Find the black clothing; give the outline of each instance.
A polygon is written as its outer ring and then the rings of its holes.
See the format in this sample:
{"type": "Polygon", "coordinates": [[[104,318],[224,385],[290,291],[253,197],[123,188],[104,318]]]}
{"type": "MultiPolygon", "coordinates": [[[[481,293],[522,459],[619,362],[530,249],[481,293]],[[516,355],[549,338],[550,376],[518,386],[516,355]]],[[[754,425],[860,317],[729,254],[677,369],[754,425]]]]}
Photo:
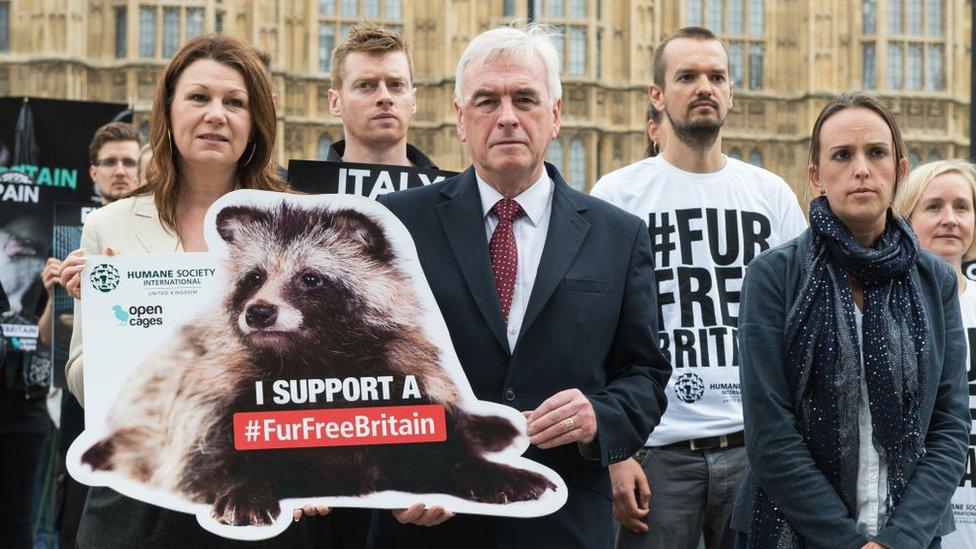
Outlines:
{"type": "MultiPolygon", "coordinates": [[[[414,167],[425,169],[439,169],[437,165],[426,155],[418,149],[408,143],[406,152],[407,158],[414,167]]],[[[342,157],[344,153],[345,145],[345,140],[338,140],[330,146],[326,160],[328,162],[343,162],[342,157]]]]}

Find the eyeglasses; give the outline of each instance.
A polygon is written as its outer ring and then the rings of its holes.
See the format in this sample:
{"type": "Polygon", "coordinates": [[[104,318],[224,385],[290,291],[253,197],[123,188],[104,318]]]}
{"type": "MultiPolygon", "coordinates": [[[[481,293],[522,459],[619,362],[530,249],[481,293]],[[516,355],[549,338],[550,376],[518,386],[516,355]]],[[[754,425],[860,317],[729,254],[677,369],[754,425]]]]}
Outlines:
{"type": "Polygon", "coordinates": [[[120,163],[127,169],[134,169],[138,167],[138,161],[130,158],[119,158],[109,157],[100,159],[95,162],[95,165],[104,168],[111,168],[120,163]]]}

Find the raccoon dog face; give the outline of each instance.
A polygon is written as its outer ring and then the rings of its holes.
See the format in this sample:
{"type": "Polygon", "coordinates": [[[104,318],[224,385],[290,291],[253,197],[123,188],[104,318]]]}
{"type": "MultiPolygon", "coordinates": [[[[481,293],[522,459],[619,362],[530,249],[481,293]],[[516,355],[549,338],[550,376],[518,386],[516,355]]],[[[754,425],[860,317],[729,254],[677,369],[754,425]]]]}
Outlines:
{"type": "Polygon", "coordinates": [[[230,256],[227,268],[234,285],[223,303],[230,322],[244,342],[251,346],[286,353],[314,342],[317,347],[331,339],[339,342],[352,330],[364,323],[388,324],[396,320],[389,309],[402,291],[403,277],[396,268],[392,249],[380,225],[362,212],[347,209],[331,210],[325,207],[305,208],[284,204],[270,210],[246,206],[229,206],[218,213],[216,223],[219,234],[229,244],[230,256]]]}

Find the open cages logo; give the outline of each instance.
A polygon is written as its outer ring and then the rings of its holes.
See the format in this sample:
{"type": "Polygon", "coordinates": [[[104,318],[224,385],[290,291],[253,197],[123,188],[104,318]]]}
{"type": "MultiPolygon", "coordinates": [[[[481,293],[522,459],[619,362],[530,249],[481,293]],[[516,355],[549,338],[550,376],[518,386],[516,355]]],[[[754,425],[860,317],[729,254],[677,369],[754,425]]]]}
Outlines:
{"type": "Polygon", "coordinates": [[[144,328],[149,328],[153,326],[161,326],[163,323],[163,307],[160,305],[135,305],[126,307],[119,304],[114,304],[111,309],[115,319],[119,322],[118,326],[136,326],[144,328]]]}
{"type": "Polygon", "coordinates": [[[701,377],[693,373],[686,373],[681,375],[675,380],[674,387],[675,392],[678,398],[686,403],[693,403],[698,401],[704,395],[705,385],[701,377]]]}
{"type": "Polygon", "coordinates": [[[91,271],[90,278],[93,288],[104,293],[110,292],[119,286],[120,278],[119,271],[113,266],[109,264],[100,264],[91,271]]]}

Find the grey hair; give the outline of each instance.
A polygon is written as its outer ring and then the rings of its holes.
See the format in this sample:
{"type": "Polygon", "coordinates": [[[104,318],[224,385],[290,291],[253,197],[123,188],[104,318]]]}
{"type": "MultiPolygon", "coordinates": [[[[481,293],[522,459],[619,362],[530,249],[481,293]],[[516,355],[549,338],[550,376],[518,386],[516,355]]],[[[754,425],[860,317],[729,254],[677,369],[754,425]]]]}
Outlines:
{"type": "Polygon", "coordinates": [[[520,60],[527,60],[533,52],[540,57],[547,73],[547,85],[551,104],[560,99],[562,91],[560,79],[561,69],[561,60],[551,40],[558,35],[550,25],[534,23],[526,26],[524,30],[509,26],[501,27],[489,30],[475,37],[468,45],[459,59],[455,77],[455,97],[459,102],[463,102],[462,92],[463,88],[462,73],[470,61],[478,61],[489,62],[501,57],[510,57],[520,60]]]}

